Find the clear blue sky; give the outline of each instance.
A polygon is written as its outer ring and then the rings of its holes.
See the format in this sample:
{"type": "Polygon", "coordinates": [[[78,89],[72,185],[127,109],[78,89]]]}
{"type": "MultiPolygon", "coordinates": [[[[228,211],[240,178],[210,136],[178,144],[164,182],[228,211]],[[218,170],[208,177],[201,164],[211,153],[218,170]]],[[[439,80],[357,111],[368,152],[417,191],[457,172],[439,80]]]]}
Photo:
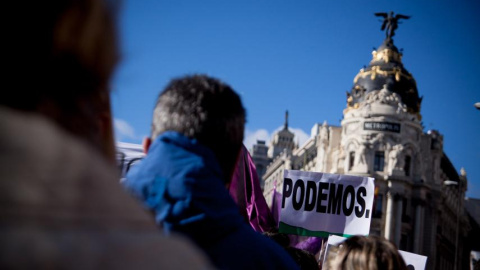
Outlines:
{"type": "Polygon", "coordinates": [[[480,29],[480,1],[329,1],[313,0],[309,1],[279,0],[274,1],[222,0],[183,1],[125,0],[119,13],[119,30],[121,37],[122,59],[113,82],[113,94],[112,98],[117,140],[138,143],[150,132],[151,115],[156,97],[170,79],[186,74],[203,73],[219,78],[232,86],[241,96],[248,115],[246,135],[251,142],[254,133],[264,139],[283,124],[285,109],[290,111],[290,126],[305,137],[315,123],[327,122],[332,125],[339,125],[346,105],[346,93],[352,86],[354,77],[363,66],[369,64],[373,47],[378,47],[386,35],[380,31],[381,22],[372,13],[392,11],[413,16],[408,20],[404,20],[396,32],[394,39],[396,46],[403,49],[403,63],[416,80],[419,93],[423,98],[422,109],[424,131],[437,128],[444,137],[444,150],[458,171],[465,166],[469,183],[467,196],[480,198],[480,110],[474,109],[473,104],[480,101],[480,29]]]}

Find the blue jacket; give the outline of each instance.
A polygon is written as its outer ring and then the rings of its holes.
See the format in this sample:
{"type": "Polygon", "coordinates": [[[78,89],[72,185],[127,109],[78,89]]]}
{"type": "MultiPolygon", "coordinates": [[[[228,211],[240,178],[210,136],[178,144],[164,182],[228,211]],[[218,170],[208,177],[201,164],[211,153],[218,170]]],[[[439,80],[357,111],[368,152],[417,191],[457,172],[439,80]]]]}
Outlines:
{"type": "Polygon", "coordinates": [[[157,224],[163,227],[166,232],[175,232],[184,234],[204,250],[216,267],[223,269],[298,269],[297,265],[284,249],[266,237],[253,231],[242,218],[236,205],[224,185],[220,167],[212,151],[194,139],[190,139],[176,132],[165,132],[154,141],[145,159],[131,169],[123,183],[126,188],[144,203],[146,207],[154,213],[157,224]]]}

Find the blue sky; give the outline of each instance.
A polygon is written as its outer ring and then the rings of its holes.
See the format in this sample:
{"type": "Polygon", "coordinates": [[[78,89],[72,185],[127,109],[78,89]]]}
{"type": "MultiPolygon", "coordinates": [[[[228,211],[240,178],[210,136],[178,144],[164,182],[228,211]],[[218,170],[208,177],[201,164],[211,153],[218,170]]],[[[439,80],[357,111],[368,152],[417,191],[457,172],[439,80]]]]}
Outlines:
{"type": "Polygon", "coordinates": [[[257,138],[266,139],[283,124],[285,110],[289,110],[291,126],[302,141],[309,135],[313,124],[326,122],[332,125],[340,125],[346,103],[346,92],[352,87],[353,79],[360,69],[370,61],[372,49],[382,44],[385,34],[380,30],[381,22],[373,13],[390,11],[412,16],[409,20],[404,20],[397,30],[394,39],[396,46],[403,49],[403,63],[416,80],[419,93],[423,98],[421,111],[425,131],[435,129],[444,135],[444,150],[458,171],[464,166],[469,182],[467,196],[480,198],[480,110],[474,109],[473,104],[480,101],[479,79],[480,75],[480,1],[328,1],[316,0],[308,1],[280,0],[274,1],[222,0],[183,1],[125,0],[119,15],[119,30],[121,37],[122,58],[112,83],[113,91],[112,99],[117,141],[139,143],[150,131],[151,114],[157,96],[170,79],[187,74],[203,73],[219,78],[232,86],[240,95],[247,111],[246,144],[250,145],[257,138]]]}

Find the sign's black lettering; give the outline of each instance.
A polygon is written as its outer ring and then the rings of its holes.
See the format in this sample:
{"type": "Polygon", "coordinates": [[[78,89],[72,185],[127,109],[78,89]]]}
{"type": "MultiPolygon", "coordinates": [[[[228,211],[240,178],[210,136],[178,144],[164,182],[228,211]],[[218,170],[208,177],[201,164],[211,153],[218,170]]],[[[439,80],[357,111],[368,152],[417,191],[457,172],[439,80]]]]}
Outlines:
{"type": "Polygon", "coordinates": [[[387,131],[391,132],[400,133],[401,125],[397,123],[387,122],[364,122],[364,130],[370,130],[387,131]]]}
{"type": "Polygon", "coordinates": [[[355,201],[355,191],[353,187],[354,186],[348,185],[345,189],[343,196],[342,205],[343,203],[343,211],[344,215],[349,216],[353,212],[355,201]],[[347,206],[348,199],[350,197],[350,202],[347,206]]]}
{"type": "Polygon", "coordinates": [[[305,186],[303,180],[299,179],[295,182],[293,190],[293,197],[292,201],[293,207],[295,210],[300,210],[302,207],[305,197],[305,186]],[[298,194],[298,191],[300,191],[300,194],[298,194]]]}
{"type": "Polygon", "coordinates": [[[284,181],[283,190],[282,195],[283,193],[282,204],[282,208],[285,208],[285,204],[286,198],[291,196],[292,192],[293,183],[292,179],[288,178],[285,178],[284,181]]]}
{"type": "Polygon", "coordinates": [[[330,183],[330,187],[328,201],[328,206],[327,213],[337,214],[338,215],[340,214],[341,204],[342,199],[343,185],[339,184],[337,190],[336,188],[336,184],[332,183],[330,183]]]}
{"type": "Polygon", "coordinates": [[[355,209],[355,215],[360,218],[361,217],[364,215],[365,209],[365,201],[364,197],[366,196],[366,188],[362,186],[358,188],[357,193],[357,202],[359,206],[356,206],[355,209]]]}
{"type": "Polygon", "coordinates": [[[324,182],[320,182],[310,181],[304,181],[300,178],[294,182],[291,178],[285,178],[284,180],[282,204],[282,208],[285,208],[286,199],[290,197],[293,208],[298,211],[302,209],[309,212],[314,210],[319,213],[324,213],[349,216],[354,213],[356,217],[360,218],[364,217],[369,218],[371,210],[366,208],[367,189],[363,186],[359,186],[357,190],[351,185],[347,185],[324,182]]]}
{"type": "Polygon", "coordinates": [[[317,191],[316,184],[314,181],[307,181],[305,203],[304,211],[311,211],[315,208],[315,204],[317,195],[317,191]]]}
{"type": "Polygon", "coordinates": [[[326,200],[327,198],[327,194],[323,192],[325,191],[323,190],[328,190],[329,184],[325,182],[320,182],[319,184],[319,188],[317,204],[316,212],[323,213],[327,212],[326,211],[326,206],[324,205],[322,205],[322,201],[326,200]]]}

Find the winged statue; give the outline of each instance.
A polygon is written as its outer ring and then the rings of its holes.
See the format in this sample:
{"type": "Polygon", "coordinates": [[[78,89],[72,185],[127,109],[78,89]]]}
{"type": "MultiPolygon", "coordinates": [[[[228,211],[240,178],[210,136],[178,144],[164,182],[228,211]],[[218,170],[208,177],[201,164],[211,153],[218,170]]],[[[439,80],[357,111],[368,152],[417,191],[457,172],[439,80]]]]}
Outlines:
{"type": "Polygon", "coordinates": [[[388,13],[373,13],[378,17],[383,17],[383,22],[381,28],[382,31],[386,29],[386,38],[387,40],[391,40],[395,33],[395,31],[398,27],[399,20],[402,19],[408,19],[412,16],[401,15],[403,14],[396,14],[394,17],[394,12],[392,11],[388,13]]]}

